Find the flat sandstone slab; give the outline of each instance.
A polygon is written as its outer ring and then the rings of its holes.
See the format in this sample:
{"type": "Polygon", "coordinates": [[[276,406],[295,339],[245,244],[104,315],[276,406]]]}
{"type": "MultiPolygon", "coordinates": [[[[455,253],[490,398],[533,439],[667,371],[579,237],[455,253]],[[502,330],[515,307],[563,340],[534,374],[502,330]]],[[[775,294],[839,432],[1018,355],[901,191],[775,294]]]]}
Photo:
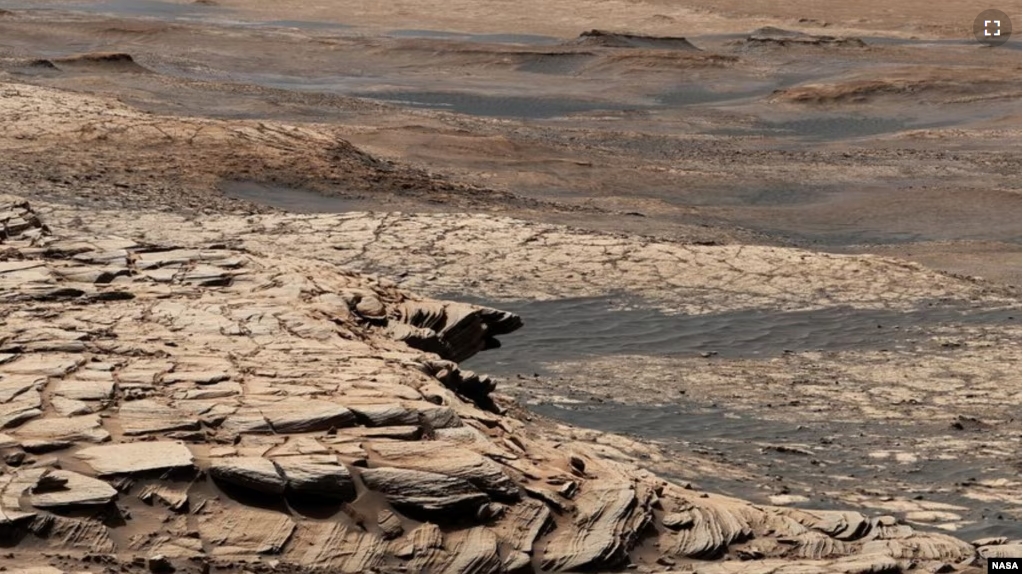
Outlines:
{"type": "Polygon", "coordinates": [[[191,451],[182,443],[167,441],[155,441],[107,445],[87,448],[78,452],[75,456],[84,461],[99,475],[126,474],[156,470],[191,467],[194,461],[191,451]]]}

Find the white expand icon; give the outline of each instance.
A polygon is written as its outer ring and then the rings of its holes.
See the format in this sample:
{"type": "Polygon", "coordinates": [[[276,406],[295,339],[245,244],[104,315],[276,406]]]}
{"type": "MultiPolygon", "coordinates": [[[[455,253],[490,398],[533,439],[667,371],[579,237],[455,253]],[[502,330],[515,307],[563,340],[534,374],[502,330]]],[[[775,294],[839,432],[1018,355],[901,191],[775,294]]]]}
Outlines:
{"type": "Polygon", "coordinates": [[[984,20],[984,36],[1000,36],[1000,20],[984,20]],[[996,29],[993,34],[988,31],[988,26],[993,23],[996,29]]]}

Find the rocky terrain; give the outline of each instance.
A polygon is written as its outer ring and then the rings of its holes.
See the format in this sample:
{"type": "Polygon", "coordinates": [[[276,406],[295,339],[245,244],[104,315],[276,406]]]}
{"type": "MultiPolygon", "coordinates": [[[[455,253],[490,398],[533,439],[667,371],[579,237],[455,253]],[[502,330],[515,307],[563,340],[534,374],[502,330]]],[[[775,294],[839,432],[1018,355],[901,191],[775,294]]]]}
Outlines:
{"type": "MultiPolygon", "coordinates": [[[[0,511],[8,568],[52,566],[34,572],[89,569],[89,563],[164,571],[218,568],[323,568],[333,572],[406,571],[490,572],[622,567],[705,572],[889,571],[912,566],[932,570],[969,568],[980,556],[1019,551],[999,538],[970,544],[943,534],[918,532],[888,516],[870,517],[851,511],[813,511],[755,504],[678,486],[626,462],[610,460],[583,441],[558,439],[512,415],[493,397],[494,381],[459,368],[456,362],[494,345],[493,338],[521,327],[518,317],[492,309],[417,297],[381,278],[355,273],[310,256],[275,256],[237,242],[218,241],[180,225],[148,226],[145,240],[111,213],[55,210],[44,216],[25,200],[5,195],[1,208],[3,231],[0,296],[4,299],[0,373],[3,466],[0,511]]],[[[304,216],[274,216],[276,224],[302,223],[304,216]]],[[[245,218],[224,218],[218,224],[247,225],[245,218]]]]}
{"type": "Polygon", "coordinates": [[[973,8],[954,1],[785,4],[769,0],[438,2],[186,0],[0,0],[0,571],[22,574],[145,572],[245,573],[630,571],[779,574],[982,571],[985,556],[1021,556],[1020,396],[1019,41],[988,49],[969,39],[973,8]]]}

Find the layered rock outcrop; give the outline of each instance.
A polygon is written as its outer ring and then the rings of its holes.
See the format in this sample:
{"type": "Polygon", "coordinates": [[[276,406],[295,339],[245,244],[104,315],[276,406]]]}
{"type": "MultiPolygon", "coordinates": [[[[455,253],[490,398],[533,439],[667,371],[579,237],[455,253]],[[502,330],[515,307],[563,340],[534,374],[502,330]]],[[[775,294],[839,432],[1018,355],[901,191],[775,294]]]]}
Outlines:
{"type": "MultiPolygon", "coordinates": [[[[105,221],[105,233],[75,231],[69,221],[45,221],[24,199],[0,196],[0,530],[12,569],[66,564],[102,553],[108,562],[185,571],[256,563],[339,572],[410,571],[482,573],[608,569],[634,564],[638,569],[710,572],[881,572],[912,568],[966,569],[981,555],[976,547],[943,534],[917,532],[889,517],[761,506],[674,485],[634,466],[605,459],[583,443],[557,441],[506,412],[490,395],[494,381],[460,370],[456,362],[494,344],[493,337],[520,327],[518,318],[492,309],[417,298],[390,283],[297,254],[274,258],[224,243],[209,243],[154,229],[144,244],[118,234],[118,221],[105,221]]],[[[989,541],[983,552],[998,553],[1007,541],[989,541]]]]}

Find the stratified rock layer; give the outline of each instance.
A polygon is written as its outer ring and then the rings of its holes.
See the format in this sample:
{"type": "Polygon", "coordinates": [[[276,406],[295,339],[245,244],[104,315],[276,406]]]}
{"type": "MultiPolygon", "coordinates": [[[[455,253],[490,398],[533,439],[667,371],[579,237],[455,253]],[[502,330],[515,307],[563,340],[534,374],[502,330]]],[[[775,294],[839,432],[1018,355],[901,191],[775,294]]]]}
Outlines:
{"type": "Polygon", "coordinates": [[[542,569],[553,571],[681,564],[697,572],[888,572],[913,567],[962,569],[979,558],[1013,552],[1019,543],[993,539],[974,546],[941,534],[919,533],[889,517],[871,518],[857,513],[767,507],[675,486],[635,466],[608,460],[584,443],[556,442],[508,414],[489,397],[493,381],[459,369],[456,362],[494,344],[493,337],[521,326],[517,317],[492,309],[416,298],[384,280],[363,276],[313,258],[266,256],[170,230],[153,230],[145,244],[117,236],[118,220],[96,221],[106,233],[75,233],[59,220],[46,223],[23,199],[0,196],[0,458],[0,527],[24,546],[73,557],[100,551],[127,565],[136,558],[153,568],[183,568],[204,560],[227,566],[266,560],[343,572],[394,570],[485,573],[542,569]]]}

